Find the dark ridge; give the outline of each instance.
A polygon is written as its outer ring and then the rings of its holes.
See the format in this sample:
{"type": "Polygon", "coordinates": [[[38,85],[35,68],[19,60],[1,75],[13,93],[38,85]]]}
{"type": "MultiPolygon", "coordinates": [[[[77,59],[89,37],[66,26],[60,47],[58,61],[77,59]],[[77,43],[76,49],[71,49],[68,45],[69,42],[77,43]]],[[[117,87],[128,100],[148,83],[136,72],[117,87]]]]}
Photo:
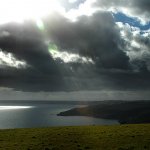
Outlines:
{"type": "Polygon", "coordinates": [[[63,112],[59,113],[58,116],[87,116],[99,118],[108,119],[118,120],[121,124],[132,123],[150,123],[150,101],[103,101],[103,102],[91,105],[93,104],[80,108],[76,108],[63,112]]]}

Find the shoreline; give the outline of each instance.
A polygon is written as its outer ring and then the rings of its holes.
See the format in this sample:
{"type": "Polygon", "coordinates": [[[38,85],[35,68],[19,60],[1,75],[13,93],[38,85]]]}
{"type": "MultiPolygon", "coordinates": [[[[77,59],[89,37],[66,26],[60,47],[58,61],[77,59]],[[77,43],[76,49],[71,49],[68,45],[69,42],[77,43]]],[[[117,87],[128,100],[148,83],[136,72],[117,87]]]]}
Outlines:
{"type": "Polygon", "coordinates": [[[139,101],[133,101],[131,102],[121,101],[119,102],[115,102],[110,104],[106,102],[101,104],[95,105],[90,105],[80,108],[77,107],[66,111],[61,112],[56,115],[61,116],[84,116],[96,118],[103,119],[117,120],[120,124],[133,124],[140,123],[138,124],[146,123],[150,123],[150,101],[143,101],[145,102],[139,101]]]}

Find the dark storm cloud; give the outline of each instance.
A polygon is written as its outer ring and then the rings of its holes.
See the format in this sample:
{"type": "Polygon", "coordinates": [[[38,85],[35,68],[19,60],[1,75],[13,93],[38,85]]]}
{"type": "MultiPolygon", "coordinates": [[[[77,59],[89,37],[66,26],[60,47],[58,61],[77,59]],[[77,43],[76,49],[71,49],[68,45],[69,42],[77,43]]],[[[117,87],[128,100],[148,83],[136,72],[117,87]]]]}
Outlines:
{"type": "MultiPolygon", "coordinates": [[[[31,91],[63,91],[86,90],[100,90],[107,89],[120,90],[150,89],[149,71],[144,69],[144,61],[139,71],[140,72],[134,72],[130,65],[129,56],[125,53],[126,44],[125,40],[121,37],[119,28],[115,23],[113,17],[110,13],[101,11],[96,13],[91,16],[80,16],[76,22],[72,22],[61,15],[56,13],[53,15],[43,19],[45,28],[45,37],[33,22],[27,22],[23,24],[13,24],[13,23],[1,25],[0,30],[0,47],[2,51],[12,53],[17,59],[25,61],[28,65],[28,67],[19,69],[8,67],[1,69],[0,76],[0,85],[6,87],[10,87],[16,90],[31,91]],[[45,43],[45,39],[57,45],[59,52],[68,51],[66,52],[78,54],[81,56],[92,58],[94,63],[90,63],[72,62],[66,63],[61,59],[55,59],[48,53],[48,47],[45,43]]],[[[135,64],[139,64],[136,61],[135,64]]]]}
{"type": "Polygon", "coordinates": [[[106,12],[98,12],[89,17],[87,16],[80,16],[76,22],[71,22],[65,18],[59,15],[51,18],[50,22],[46,22],[48,31],[50,36],[50,38],[54,43],[58,45],[61,50],[67,51],[73,53],[78,53],[83,56],[90,57],[91,57],[96,64],[99,68],[109,68],[124,69],[128,69],[129,67],[129,59],[123,51],[123,41],[120,37],[120,34],[119,29],[116,25],[111,14],[106,12]]]}
{"type": "Polygon", "coordinates": [[[138,14],[142,14],[141,13],[144,15],[146,16],[144,17],[149,17],[150,13],[150,1],[148,0],[141,0],[143,1],[139,0],[128,0],[125,2],[127,7],[128,7],[134,12],[138,14]]]}
{"type": "MultiPolygon", "coordinates": [[[[47,26],[50,39],[58,46],[61,51],[67,51],[71,53],[77,53],[83,56],[87,56],[92,58],[95,63],[95,65],[88,66],[79,64],[73,65],[65,64],[65,69],[67,65],[68,66],[66,70],[69,70],[70,66],[75,72],[71,73],[71,75],[67,77],[65,81],[70,85],[70,89],[90,89],[88,90],[94,89],[94,90],[98,89],[102,90],[103,89],[113,89],[122,90],[149,89],[150,87],[149,72],[147,68],[147,64],[144,61],[144,57],[142,61],[137,61],[135,60],[131,62],[125,51],[127,51],[127,44],[120,34],[120,29],[116,25],[111,14],[106,12],[99,12],[89,17],[85,16],[81,16],[77,21],[73,23],[61,16],[55,14],[55,17],[50,20],[45,22],[47,26]],[[132,64],[138,67],[138,72],[134,72],[132,64]],[[86,78],[81,78],[84,76],[86,78]],[[94,72],[93,74],[90,72],[94,72]]],[[[70,70],[69,73],[72,71],[70,70]]],[[[133,47],[130,48],[133,49],[133,47]]]]}
{"type": "Polygon", "coordinates": [[[111,7],[113,7],[119,10],[120,11],[124,11],[123,9],[125,8],[126,9],[126,13],[128,13],[132,16],[134,16],[138,18],[146,21],[150,21],[149,19],[150,11],[150,1],[148,0],[116,0],[118,1],[114,0],[107,0],[109,1],[101,0],[97,0],[94,4],[94,5],[92,6],[97,7],[108,9],[111,7]]]}
{"type": "Polygon", "coordinates": [[[140,90],[149,90],[150,88],[150,82],[149,78],[150,74],[147,70],[146,71],[144,67],[145,66],[141,67],[140,72],[131,72],[133,71],[124,72],[113,70],[98,70],[85,66],[83,67],[78,67],[78,70],[77,67],[75,73],[70,75],[71,76],[66,76],[64,77],[64,81],[66,86],[66,90],[70,91],[87,90],[116,90],[125,91],[129,90],[133,91],[140,90]],[[92,73],[91,72],[91,71],[96,71],[92,73]],[[87,67],[86,69],[84,68],[87,67]]]}
{"type": "Polygon", "coordinates": [[[0,30],[1,34],[0,39],[0,47],[3,52],[7,52],[13,54],[16,58],[20,60],[24,60],[27,63],[28,67],[20,69],[5,67],[7,68],[1,68],[0,76],[1,76],[0,80],[1,86],[11,87],[13,88],[32,91],[33,90],[55,90],[53,89],[58,90],[60,86],[62,83],[62,78],[57,65],[51,56],[48,51],[48,49],[44,42],[42,35],[35,25],[31,23],[28,23],[24,25],[10,23],[10,24],[5,25],[1,26],[0,30]]]}
{"type": "Polygon", "coordinates": [[[150,1],[148,0],[141,0],[143,1],[139,0],[117,0],[119,1],[113,0],[107,0],[109,1],[101,0],[96,0],[95,4],[93,5],[97,6],[95,5],[99,6],[98,5],[102,7],[110,7],[112,6],[117,8],[118,7],[125,7],[133,9],[136,9],[137,13],[139,10],[139,12],[146,13],[150,13],[150,1]]]}
{"type": "Polygon", "coordinates": [[[124,70],[116,69],[100,68],[93,64],[68,63],[66,64],[61,62],[60,67],[62,73],[63,71],[65,87],[67,89],[62,89],[65,90],[69,91],[88,90],[118,90],[125,91],[129,90],[133,91],[140,90],[149,90],[150,88],[150,81],[149,79],[150,73],[147,69],[147,64],[143,61],[135,61],[131,63],[134,63],[138,69],[138,73],[133,70],[124,70]]]}
{"type": "Polygon", "coordinates": [[[1,68],[0,79],[0,85],[3,87],[13,88],[14,90],[21,91],[31,91],[29,92],[38,91],[58,91],[62,90],[62,78],[58,75],[45,74],[42,72],[36,70],[32,68],[24,69],[19,69],[8,67],[10,68],[6,67],[8,68],[1,68]]]}
{"type": "Polygon", "coordinates": [[[2,31],[8,32],[10,34],[7,36],[1,36],[0,39],[0,48],[4,51],[6,51],[12,53],[16,56],[16,58],[25,60],[30,65],[40,71],[52,73],[56,71],[55,63],[48,51],[48,49],[43,40],[43,38],[41,34],[37,28],[31,23],[29,24],[24,25],[26,26],[15,24],[14,25],[12,24],[6,25],[0,29],[2,31]]]}

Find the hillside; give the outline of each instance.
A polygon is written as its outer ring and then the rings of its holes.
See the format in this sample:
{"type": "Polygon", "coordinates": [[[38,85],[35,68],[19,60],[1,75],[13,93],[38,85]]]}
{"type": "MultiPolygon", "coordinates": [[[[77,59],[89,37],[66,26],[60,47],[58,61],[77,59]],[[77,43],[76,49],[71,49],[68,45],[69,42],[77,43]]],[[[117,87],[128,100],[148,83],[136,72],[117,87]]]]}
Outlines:
{"type": "Polygon", "coordinates": [[[127,125],[105,126],[91,126],[69,127],[58,127],[44,128],[22,129],[0,130],[0,150],[145,150],[149,150],[150,148],[150,124],[143,124],[139,125],[127,125]]]}
{"type": "Polygon", "coordinates": [[[62,116],[88,116],[100,118],[118,120],[121,124],[144,123],[150,123],[150,101],[112,101],[104,101],[96,104],[92,104],[81,108],[74,108],[70,110],[63,112],[62,112],[57,115],[62,116]]]}

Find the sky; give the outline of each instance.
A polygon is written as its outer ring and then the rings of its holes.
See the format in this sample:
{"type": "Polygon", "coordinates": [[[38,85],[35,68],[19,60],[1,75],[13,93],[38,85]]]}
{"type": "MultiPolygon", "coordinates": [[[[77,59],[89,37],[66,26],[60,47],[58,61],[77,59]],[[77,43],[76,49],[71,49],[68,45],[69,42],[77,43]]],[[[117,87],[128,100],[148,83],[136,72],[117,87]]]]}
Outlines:
{"type": "Polygon", "coordinates": [[[150,41],[150,1],[148,0],[90,0],[1,0],[0,3],[0,100],[88,100],[111,100],[115,99],[130,100],[150,100],[150,41]]]}

